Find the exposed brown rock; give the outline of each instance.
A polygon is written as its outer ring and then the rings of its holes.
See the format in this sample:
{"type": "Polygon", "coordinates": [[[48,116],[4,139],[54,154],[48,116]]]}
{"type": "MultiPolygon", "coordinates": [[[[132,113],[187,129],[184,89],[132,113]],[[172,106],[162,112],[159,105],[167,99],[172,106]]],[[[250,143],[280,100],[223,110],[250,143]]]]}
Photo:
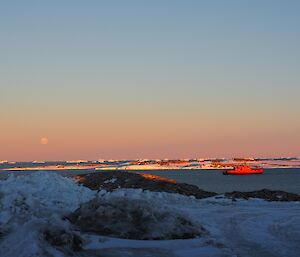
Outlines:
{"type": "Polygon", "coordinates": [[[225,192],[225,196],[233,199],[238,198],[246,199],[253,198],[257,198],[264,199],[268,201],[300,201],[300,196],[296,194],[282,191],[274,191],[266,189],[262,189],[262,190],[247,192],[239,192],[237,191],[226,193],[225,192]]]}
{"type": "Polygon", "coordinates": [[[93,190],[99,190],[104,189],[108,191],[111,191],[118,188],[140,188],[146,190],[157,192],[161,192],[176,193],[189,196],[193,196],[198,199],[205,198],[217,195],[216,193],[212,192],[207,192],[200,189],[196,186],[183,183],[176,183],[176,181],[167,179],[157,176],[149,176],[149,174],[124,172],[112,171],[106,172],[101,172],[85,174],[74,177],[77,182],[86,186],[93,190]]]}

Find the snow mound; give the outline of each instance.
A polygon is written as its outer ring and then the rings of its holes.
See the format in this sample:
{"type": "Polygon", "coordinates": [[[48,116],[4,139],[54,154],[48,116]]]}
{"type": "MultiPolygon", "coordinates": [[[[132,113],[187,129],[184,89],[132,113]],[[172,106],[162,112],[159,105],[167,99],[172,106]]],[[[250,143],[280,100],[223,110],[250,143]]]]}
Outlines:
{"type": "Polygon", "coordinates": [[[69,225],[61,219],[64,215],[77,209],[80,203],[88,201],[95,196],[95,192],[83,186],[79,186],[72,180],[53,173],[38,172],[29,175],[19,176],[11,176],[6,180],[0,182],[0,231],[2,235],[2,239],[0,242],[0,256],[10,257],[45,256],[43,243],[40,239],[40,231],[53,226],[66,227],[69,225]]]}
{"type": "Polygon", "coordinates": [[[64,213],[70,212],[77,208],[80,203],[90,200],[95,195],[92,191],[84,187],[79,186],[70,179],[61,176],[56,174],[38,172],[33,174],[15,177],[16,176],[11,176],[6,180],[0,182],[0,227],[17,225],[23,223],[34,217],[39,218],[45,218],[49,219],[49,216],[57,215],[60,216],[64,213]]]}
{"type": "Polygon", "coordinates": [[[193,238],[207,233],[205,229],[199,225],[194,224],[186,215],[172,208],[167,208],[152,201],[137,199],[127,199],[123,197],[111,197],[108,199],[104,197],[98,197],[88,202],[83,204],[72,214],[67,218],[82,231],[87,232],[93,232],[99,235],[103,235],[129,239],[151,240],[174,239],[180,239],[193,238]]]}

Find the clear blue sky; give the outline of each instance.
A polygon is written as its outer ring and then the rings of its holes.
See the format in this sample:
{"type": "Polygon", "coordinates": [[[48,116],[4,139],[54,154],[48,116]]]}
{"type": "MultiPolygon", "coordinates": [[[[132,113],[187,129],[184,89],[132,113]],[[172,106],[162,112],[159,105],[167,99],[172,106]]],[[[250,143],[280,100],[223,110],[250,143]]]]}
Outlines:
{"type": "Polygon", "coordinates": [[[234,156],[247,155],[258,156],[299,155],[300,135],[300,1],[253,0],[225,1],[170,1],[70,1],[11,1],[0,1],[0,115],[2,131],[0,135],[0,159],[30,159],[103,158],[162,157],[234,156]],[[41,137],[49,137],[49,144],[41,146],[39,142],[41,137]]]}

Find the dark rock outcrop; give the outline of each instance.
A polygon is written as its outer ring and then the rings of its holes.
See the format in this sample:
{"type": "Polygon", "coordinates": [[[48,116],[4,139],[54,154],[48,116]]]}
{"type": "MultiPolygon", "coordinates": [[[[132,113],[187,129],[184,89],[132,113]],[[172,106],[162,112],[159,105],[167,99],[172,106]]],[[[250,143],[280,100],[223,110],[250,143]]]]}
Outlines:
{"type": "Polygon", "coordinates": [[[83,204],[74,212],[66,217],[78,229],[83,232],[90,232],[99,235],[109,236],[121,238],[143,240],[185,239],[203,235],[207,233],[205,229],[198,224],[194,224],[185,214],[173,209],[168,208],[152,201],[137,199],[127,199],[123,197],[115,197],[107,199],[104,197],[98,197],[88,202],[83,204]]]}
{"type": "Polygon", "coordinates": [[[292,193],[288,193],[283,191],[274,191],[266,189],[262,189],[262,190],[247,192],[241,192],[237,191],[226,193],[225,194],[226,197],[234,199],[239,198],[245,199],[254,198],[258,198],[263,199],[269,201],[300,201],[300,196],[296,194],[292,193]]]}
{"type": "Polygon", "coordinates": [[[68,251],[80,251],[81,249],[82,241],[80,237],[78,235],[71,232],[67,232],[66,230],[60,229],[56,229],[53,228],[43,231],[43,236],[44,240],[48,242],[51,245],[61,250],[68,251]]]}
{"type": "Polygon", "coordinates": [[[176,193],[189,196],[193,196],[198,199],[210,197],[217,195],[217,193],[204,191],[200,189],[196,186],[183,183],[176,183],[176,181],[163,178],[162,177],[154,176],[148,174],[112,171],[106,172],[101,172],[85,174],[76,176],[75,179],[77,182],[86,186],[93,190],[99,190],[104,189],[110,191],[120,188],[138,188],[155,192],[161,192],[176,193]]]}

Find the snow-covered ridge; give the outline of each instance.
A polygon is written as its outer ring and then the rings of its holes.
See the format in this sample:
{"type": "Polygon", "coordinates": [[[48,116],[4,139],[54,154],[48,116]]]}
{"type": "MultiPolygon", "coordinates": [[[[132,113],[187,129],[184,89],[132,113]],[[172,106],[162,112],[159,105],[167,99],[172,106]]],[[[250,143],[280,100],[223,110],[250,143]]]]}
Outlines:
{"type": "Polygon", "coordinates": [[[256,167],[256,166],[264,168],[300,168],[300,159],[293,157],[285,157],[281,158],[233,158],[229,159],[225,158],[189,159],[165,160],[167,159],[159,160],[150,160],[146,159],[140,160],[103,160],[95,161],[80,160],[72,161],[50,162],[35,161],[24,163],[15,163],[4,161],[0,162],[0,170],[64,170],[68,169],[73,170],[81,169],[100,170],[174,170],[178,169],[182,170],[201,169],[229,169],[239,165],[246,165],[256,167]]]}

